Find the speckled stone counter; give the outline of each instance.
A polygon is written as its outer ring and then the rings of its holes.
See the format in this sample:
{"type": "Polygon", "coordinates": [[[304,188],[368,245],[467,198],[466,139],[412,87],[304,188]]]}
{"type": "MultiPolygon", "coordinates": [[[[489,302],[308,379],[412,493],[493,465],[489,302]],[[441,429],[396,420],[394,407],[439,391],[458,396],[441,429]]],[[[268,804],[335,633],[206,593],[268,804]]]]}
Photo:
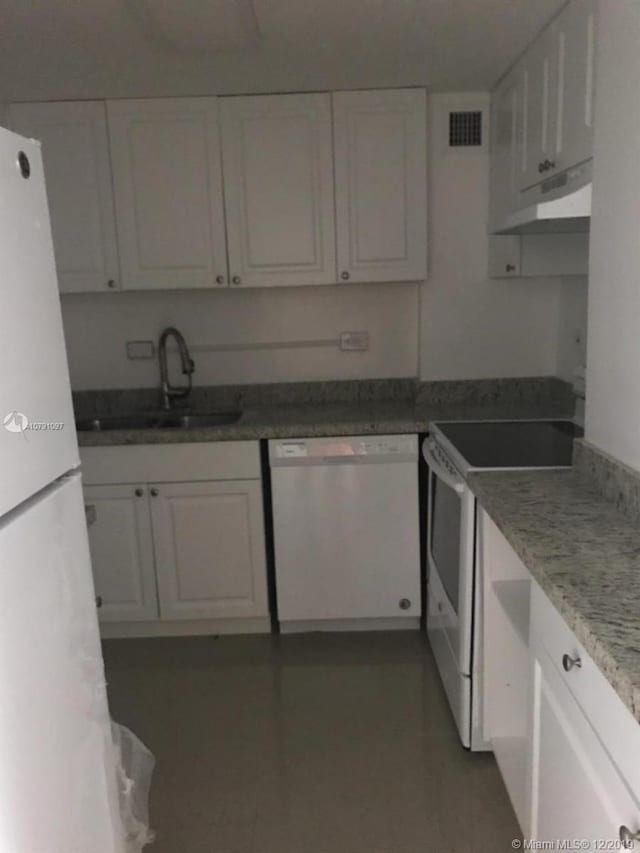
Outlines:
{"type": "Polygon", "coordinates": [[[160,428],[78,432],[79,446],[246,440],[359,434],[425,433],[434,420],[477,420],[570,417],[566,407],[546,404],[481,403],[471,404],[418,404],[407,401],[381,401],[334,405],[313,404],[245,409],[236,423],[220,426],[197,428],[160,428]]]}
{"type": "Polygon", "coordinates": [[[509,542],[633,715],[640,723],[640,535],[637,525],[574,470],[561,471],[481,472],[469,474],[468,480],[479,501],[509,542]]]}
{"type": "MultiPolygon", "coordinates": [[[[205,428],[141,429],[79,432],[80,446],[245,440],[359,434],[424,433],[434,420],[510,419],[572,417],[573,401],[565,383],[551,378],[524,379],[420,383],[412,379],[371,380],[352,382],[294,383],[272,386],[233,386],[193,389],[192,411],[240,411],[240,418],[232,424],[205,428]]],[[[158,393],[156,388],[116,392],[82,392],[73,394],[77,417],[88,418],[107,414],[139,412],[158,406],[158,393]]]]}

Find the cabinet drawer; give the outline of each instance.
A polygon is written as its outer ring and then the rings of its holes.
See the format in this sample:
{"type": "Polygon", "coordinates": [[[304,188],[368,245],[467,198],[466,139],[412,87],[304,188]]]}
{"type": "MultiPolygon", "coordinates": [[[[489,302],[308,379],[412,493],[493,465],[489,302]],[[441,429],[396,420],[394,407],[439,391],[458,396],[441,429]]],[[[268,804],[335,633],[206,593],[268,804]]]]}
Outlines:
{"type": "Polygon", "coordinates": [[[212,442],[88,447],[81,448],[80,454],[83,470],[83,479],[86,484],[112,484],[255,479],[261,477],[259,441],[216,441],[212,442]]]}
{"type": "Polygon", "coordinates": [[[537,584],[533,582],[531,610],[531,631],[544,647],[557,670],[604,746],[637,798],[640,798],[640,726],[558,612],[537,584]],[[563,655],[580,660],[580,666],[574,665],[567,673],[563,665],[563,655]]]}

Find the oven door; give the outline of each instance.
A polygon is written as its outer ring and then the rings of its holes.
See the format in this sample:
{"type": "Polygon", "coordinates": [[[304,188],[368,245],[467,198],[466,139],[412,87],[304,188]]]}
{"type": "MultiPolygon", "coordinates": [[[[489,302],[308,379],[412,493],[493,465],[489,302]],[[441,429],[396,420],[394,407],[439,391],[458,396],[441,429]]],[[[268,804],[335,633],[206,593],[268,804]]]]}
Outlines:
{"type": "Polygon", "coordinates": [[[446,644],[447,656],[453,661],[458,674],[469,678],[471,674],[472,618],[473,610],[475,498],[464,480],[432,438],[427,438],[423,445],[423,455],[429,467],[429,491],[427,541],[427,590],[428,594],[427,627],[433,641],[439,645],[446,644]]]}

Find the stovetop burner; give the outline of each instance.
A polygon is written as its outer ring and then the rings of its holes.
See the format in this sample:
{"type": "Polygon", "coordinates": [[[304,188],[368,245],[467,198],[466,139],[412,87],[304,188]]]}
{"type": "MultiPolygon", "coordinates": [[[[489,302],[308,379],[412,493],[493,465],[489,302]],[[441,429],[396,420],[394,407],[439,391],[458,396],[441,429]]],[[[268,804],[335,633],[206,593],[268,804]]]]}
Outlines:
{"type": "Polygon", "coordinates": [[[551,421],[466,422],[436,423],[437,428],[464,459],[470,468],[487,469],[556,467],[568,467],[572,465],[573,439],[583,435],[583,430],[570,420],[551,421]]]}

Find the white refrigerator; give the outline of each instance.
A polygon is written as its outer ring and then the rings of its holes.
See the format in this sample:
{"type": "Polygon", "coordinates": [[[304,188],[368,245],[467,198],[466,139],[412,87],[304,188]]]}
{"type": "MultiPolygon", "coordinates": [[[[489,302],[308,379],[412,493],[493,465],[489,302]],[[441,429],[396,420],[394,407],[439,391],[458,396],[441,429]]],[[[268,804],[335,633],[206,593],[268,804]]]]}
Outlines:
{"type": "Polygon", "coordinates": [[[0,756],[0,851],[15,853],[121,853],[121,831],[103,662],[100,646],[68,372],[40,148],[37,143],[0,129],[0,756]]]}

